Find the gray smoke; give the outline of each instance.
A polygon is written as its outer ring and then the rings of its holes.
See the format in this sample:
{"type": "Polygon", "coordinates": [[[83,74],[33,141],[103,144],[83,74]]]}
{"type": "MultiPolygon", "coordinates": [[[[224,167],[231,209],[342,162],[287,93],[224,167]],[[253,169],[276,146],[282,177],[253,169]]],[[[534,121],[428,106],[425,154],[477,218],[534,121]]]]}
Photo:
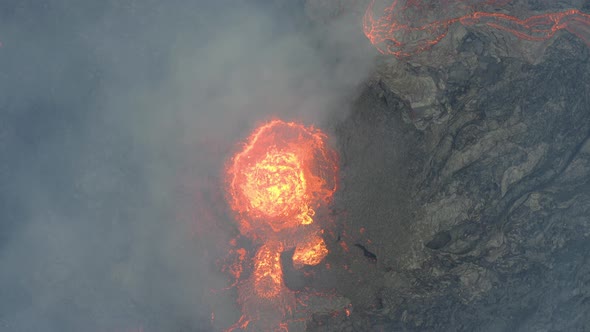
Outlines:
{"type": "Polygon", "coordinates": [[[368,75],[372,51],[362,36],[359,18],[351,16],[329,22],[309,21],[299,1],[225,1],[181,0],[37,1],[7,0],[0,3],[0,271],[0,331],[171,331],[212,329],[210,313],[215,312],[214,327],[227,327],[240,316],[231,291],[211,292],[228,286],[227,276],[219,272],[218,260],[223,260],[227,241],[237,234],[219,188],[223,163],[234,147],[256,124],[274,117],[311,123],[328,128],[343,115],[357,85],[368,75]]]}

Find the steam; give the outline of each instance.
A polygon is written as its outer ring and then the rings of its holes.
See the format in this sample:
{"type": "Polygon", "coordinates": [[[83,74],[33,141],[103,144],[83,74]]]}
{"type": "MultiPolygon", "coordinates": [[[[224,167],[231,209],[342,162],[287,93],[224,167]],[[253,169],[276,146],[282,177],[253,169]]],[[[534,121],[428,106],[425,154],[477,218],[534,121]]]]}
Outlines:
{"type": "Polygon", "coordinates": [[[254,125],[274,117],[329,127],[346,112],[347,103],[369,71],[372,51],[362,35],[359,18],[351,16],[316,25],[306,21],[303,4],[292,1],[239,2],[235,1],[114,1],[56,2],[45,5],[24,5],[20,2],[2,4],[0,28],[0,67],[3,71],[0,80],[0,155],[4,156],[0,176],[0,331],[136,331],[211,330],[211,312],[215,313],[214,327],[230,326],[241,315],[230,291],[217,297],[210,292],[227,286],[227,276],[219,272],[215,261],[223,259],[225,244],[236,232],[220,192],[220,176],[225,158],[254,125]]]}

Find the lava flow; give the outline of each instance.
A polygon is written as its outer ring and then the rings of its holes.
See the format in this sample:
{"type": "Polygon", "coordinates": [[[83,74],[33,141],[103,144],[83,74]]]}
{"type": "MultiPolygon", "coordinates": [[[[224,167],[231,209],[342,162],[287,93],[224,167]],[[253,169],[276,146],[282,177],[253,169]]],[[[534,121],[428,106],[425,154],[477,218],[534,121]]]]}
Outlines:
{"type": "MultiPolygon", "coordinates": [[[[246,280],[240,281],[238,288],[239,301],[242,305],[242,319],[229,329],[258,330],[286,330],[287,326],[285,322],[293,311],[296,303],[295,294],[284,285],[281,255],[285,250],[296,248],[293,257],[294,267],[300,268],[306,265],[318,265],[329,252],[321,235],[321,225],[314,218],[318,209],[330,202],[336,189],[338,168],[336,152],[327,145],[327,136],[318,129],[291,122],[273,120],[258,127],[248,139],[242,149],[231,158],[226,169],[227,197],[230,206],[235,213],[240,232],[259,247],[252,259],[252,275],[246,280]]],[[[229,270],[242,271],[241,266],[229,270]]],[[[233,277],[239,277],[241,273],[236,273],[233,277]]]]}
{"type": "Polygon", "coordinates": [[[474,25],[486,25],[490,27],[508,32],[519,38],[532,41],[543,41],[551,38],[559,31],[564,29],[577,36],[590,46],[590,14],[584,13],[577,9],[570,9],[559,12],[540,14],[523,19],[503,13],[480,10],[476,7],[499,7],[507,4],[511,0],[448,0],[444,1],[420,0],[395,0],[390,6],[386,7],[380,17],[374,18],[374,0],[372,0],[365,13],[363,20],[363,31],[372,44],[383,54],[390,54],[399,57],[411,56],[431,48],[442,40],[447,34],[450,26],[457,23],[467,26],[474,25]],[[427,20],[435,13],[438,19],[427,20]]]}

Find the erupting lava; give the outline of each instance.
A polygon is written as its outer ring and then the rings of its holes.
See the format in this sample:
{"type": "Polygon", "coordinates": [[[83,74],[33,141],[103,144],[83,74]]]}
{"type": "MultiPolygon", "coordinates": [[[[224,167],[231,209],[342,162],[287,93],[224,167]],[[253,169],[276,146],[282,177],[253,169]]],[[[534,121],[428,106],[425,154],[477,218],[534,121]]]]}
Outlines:
{"type": "Polygon", "coordinates": [[[381,53],[394,55],[399,57],[410,56],[428,49],[435,45],[447,35],[449,27],[453,24],[458,23],[465,25],[485,25],[508,32],[519,38],[534,41],[543,41],[551,38],[560,30],[564,29],[582,39],[590,46],[590,15],[575,9],[571,9],[559,12],[537,15],[524,19],[502,13],[481,11],[477,10],[476,6],[497,6],[506,5],[511,0],[456,0],[452,1],[430,0],[396,0],[387,8],[379,18],[374,18],[374,0],[372,0],[365,13],[363,20],[363,29],[365,34],[371,42],[381,53]],[[439,17],[451,14],[453,17],[430,21],[423,19],[431,14],[435,9],[439,17]]]}
{"type": "MultiPolygon", "coordinates": [[[[281,255],[285,250],[295,248],[293,260],[295,268],[319,264],[329,252],[322,237],[319,223],[314,220],[315,213],[323,205],[329,203],[336,189],[338,168],[336,152],[327,146],[327,136],[318,129],[291,122],[273,120],[258,127],[247,140],[241,151],[235,154],[228,164],[226,176],[229,205],[236,213],[240,233],[250,239],[259,247],[253,258],[253,275],[239,286],[240,301],[243,307],[243,315],[239,322],[231,328],[261,330],[285,329],[286,315],[293,310],[294,294],[284,285],[281,255]]],[[[236,272],[242,268],[234,268],[236,272]]]]}

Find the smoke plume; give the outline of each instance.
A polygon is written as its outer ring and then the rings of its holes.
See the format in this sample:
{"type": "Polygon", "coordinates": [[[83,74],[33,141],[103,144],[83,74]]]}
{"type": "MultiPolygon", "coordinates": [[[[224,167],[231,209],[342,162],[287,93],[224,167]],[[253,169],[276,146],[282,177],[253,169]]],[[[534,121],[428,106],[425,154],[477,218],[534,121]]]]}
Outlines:
{"type": "Polygon", "coordinates": [[[359,16],[341,15],[332,20],[310,21],[301,1],[206,1],[202,0],[140,1],[77,1],[57,0],[46,2],[7,0],[0,4],[0,217],[0,331],[203,331],[230,326],[240,315],[232,290],[225,290],[230,279],[219,270],[218,261],[223,259],[226,243],[238,233],[227,210],[220,179],[226,158],[256,124],[274,118],[297,120],[329,129],[346,113],[347,104],[370,69],[372,49],[362,35],[359,16]]]}

